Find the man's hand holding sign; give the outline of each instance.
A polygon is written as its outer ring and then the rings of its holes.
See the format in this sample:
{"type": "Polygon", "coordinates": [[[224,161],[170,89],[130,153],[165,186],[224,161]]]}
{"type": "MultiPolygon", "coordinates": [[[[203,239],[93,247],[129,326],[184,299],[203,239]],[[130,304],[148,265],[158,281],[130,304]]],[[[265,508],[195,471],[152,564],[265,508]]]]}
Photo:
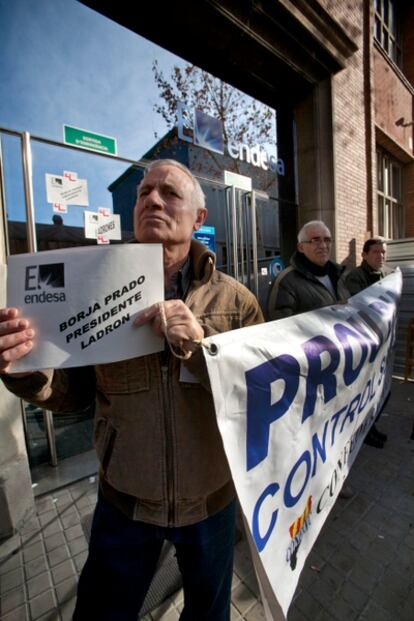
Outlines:
{"type": "Polygon", "coordinates": [[[28,319],[20,318],[18,309],[14,308],[7,308],[5,309],[0,309],[0,372],[5,373],[9,372],[12,363],[27,355],[33,349],[33,339],[36,332],[31,328],[28,319]]]}

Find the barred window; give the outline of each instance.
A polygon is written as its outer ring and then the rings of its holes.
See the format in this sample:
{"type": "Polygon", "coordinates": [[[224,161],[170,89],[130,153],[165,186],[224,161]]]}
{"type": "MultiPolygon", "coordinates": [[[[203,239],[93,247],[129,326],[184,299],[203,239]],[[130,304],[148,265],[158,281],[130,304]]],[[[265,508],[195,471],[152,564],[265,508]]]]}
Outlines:
{"type": "Polygon", "coordinates": [[[389,239],[398,239],[404,237],[404,214],[402,200],[402,166],[384,151],[377,150],[377,177],[378,211],[379,234],[389,239]]]}
{"type": "Polygon", "coordinates": [[[381,46],[385,52],[394,63],[401,68],[401,43],[399,34],[398,3],[396,0],[375,0],[374,36],[376,40],[381,46]]]}

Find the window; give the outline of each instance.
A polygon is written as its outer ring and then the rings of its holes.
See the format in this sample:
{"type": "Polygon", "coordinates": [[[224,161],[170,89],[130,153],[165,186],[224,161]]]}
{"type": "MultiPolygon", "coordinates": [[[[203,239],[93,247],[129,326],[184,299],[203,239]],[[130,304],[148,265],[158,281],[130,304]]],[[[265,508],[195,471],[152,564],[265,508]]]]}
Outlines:
{"type": "Polygon", "coordinates": [[[389,57],[397,66],[401,67],[401,47],[399,38],[398,17],[398,8],[396,0],[375,0],[374,37],[389,57]]]}
{"type": "Polygon", "coordinates": [[[377,150],[377,181],[379,234],[389,239],[396,239],[404,237],[404,215],[402,201],[402,166],[395,160],[385,152],[377,150]]]}

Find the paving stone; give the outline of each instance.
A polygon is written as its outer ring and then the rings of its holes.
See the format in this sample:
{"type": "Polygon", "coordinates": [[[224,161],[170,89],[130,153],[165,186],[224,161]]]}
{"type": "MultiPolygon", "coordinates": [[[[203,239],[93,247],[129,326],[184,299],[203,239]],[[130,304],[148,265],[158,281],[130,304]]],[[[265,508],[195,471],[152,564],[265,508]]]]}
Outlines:
{"type": "Polygon", "coordinates": [[[373,601],[370,601],[366,608],[360,617],[360,621],[397,621],[394,615],[390,616],[390,614],[384,610],[373,601]]]}
{"type": "Polygon", "coordinates": [[[230,621],[240,621],[242,618],[238,610],[231,604],[230,613],[230,621]]]}
{"type": "Polygon", "coordinates": [[[75,504],[78,510],[81,509],[86,508],[90,510],[90,503],[86,495],[86,494],[78,498],[75,502],[75,504]]]}
{"type": "Polygon", "coordinates": [[[21,607],[1,616],[2,621],[29,621],[29,617],[26,606],[21,606],[21,607]]]}
{"type": "Polygon", "coordinates": [[[25,593],[23,588],[19,587],[8,592],[1,596],[0,601],[0,605],[1,619],[6,614],[24,605],[25,603],[25,593]]]}
{"type": "Polygon", "coordinates": [[[48,551],[47,556],[50,567],[53,567],[57,565],[70,558],[70,553],[69,549],[66,544],[58,547],[50,551],[48,551]]]}
{"type": "Polygon", "coordinates": [[[45,556],[40,556],[24,565],[24,569],[26,578],[28,580],[35,577],[43,572],[47,571],[48,567],[47,561],[45,556]]]}
{"type": "Polygon", "coordinates": [[[243,581],[256,597],[260,597],[260,591],[255,572],[252,569],[252,571],[245,575],[243,579],[243,581]]]}
{"type": "Polygon", "coordinates": [[[245,541],[240,541],[236,546],[234,556],[234,568],[237,574],[241,579],[251,571],[253,566],[247,542],[245,541]]]}
{"type": "Polygon", "coordinates": [[[30,611],[33,621],[36,620],[47,612],[51,610],[56,608],[56,602],[54,594],[52,590],[49,590],[39,595],[30,601],[29,604],[30,611]]]}
{"type": "Polygon", "coordinates": [[[26,585],[27,587],[29,600],[37,596],[51,588],[51,578],[49,573],[45,572],[27,581],[26,585]]]}
{"type": "Polygon", "coordinates": [[[0,576],[5,574],[12,570],[21,567],[21,554],[22,553],[18,552],[12,555],[7,556],[0,560],[0,576]]]}
{"type": "Polygon", "coordinates": [[[27,546],[29,546],[35,543],[40,542],[42,541],[43,537],[41,531],[37,530],[33,530],[31,531],[26,533],[22,533],[21,535],[21,539],[22,545],[27,546]]]}
{"type": "Polygon", "coordinates": [[[16,553],[20,548],[20,535],[16,533],[16,534],[6,539],[0,540],[0,558],[5,558],[10,556],[16,553]]]}
{"type": "Polygon", "coordinates": [[[75,564],[76,569],[79,575],[82,570],[87,558],[88,554],[86,550],[72,557],[75,564]]]}
{"type": "Polygon", "coordinates": [[[344,600],[354,608],[359,611],[362,611],[366,605],[369,597],[366,591],[362,590],[361,588],[351,581],[346,581],[341,589],[341,595],[344,600]]]}
{"type": "Polygon", "coordinates": [[[177,611],[173,609],[174,610],[170,610],[166,613],[162,613],[161,616],[156,615],[158,614],[152,615],[152,618],[156,621],[178,621],[180,615],[179,611],[177,611]]]}
{"type": "Polygon", "coordinates": [[[258,602],[247,613],[243,618],[247,621],[266,621],[264,609],[261,603],[258,602]]]}
{"type": "Polygon", "coordinates": [[[43,528],[56,521],[58,517],[58,515],[55,507],[54,505],[52,510],[50,510],[46,511],[38,516],[39,518],[40,523],[43,528]]]}
{"type": "Polygon", "coordinates": [[[61,525],[57,516],[52,522],[47,525],[46,524],[43,528],[43,534],[44,538],[46,538],[52,535],[59,533],[61,530],[61,525]]]}
{"type": "Polygon", "coordinates": [[[396,562],[395,566],[398,571],[407,575],[414,576],[414,556],[412,553],[411,549],[401,546],[398,550],[396,556],[396,562]]]}
{"type": "Polygon", "coordinates": [[[335,598],[327,608],[327,612],[330,613],[333,618],[342,620],[351,621],[356,621],[359,616],[359,612],[352,606],[347,602],[338,594],[335,598]]]}
{"type": "Polygon", "coordinates": [[[56,595],[59,605],[66,601],[71,599],[76,596],[77,588],[77,580],[74,576],[68,578],[61,582],[55,587],[56,595]]]}
{"type": "Polygon", "coordinates": [[[76,603],[76,597],[74,597],[62,603],[60,607],[61,621],[72,621],[72,618],[76,603]]]}
{"type": "Polygon", "coordinates": [[[287,621],[309,621],[309,617],[305,616],[296,606],[294,603],[290,608],[288,612],[287,619],[287,621]]]}
{"type": "Polygon", "coordinates": [[[295,601],[295,608],[304,615],[307,620],[311,620],[315,619],[321,608],[320,603],[311,595],[307,591],[302,591],[298,596],[295,601]]]}
{"type": "Polygon", "coordinates": [[[79,520],[80,520],[79,516],[77,512],[72,512],[68,514],[62,514],[60,518],[62,525],[65,530],[73,526],[75,526],[79,524],[79,520]]]}
{"type": "Polygon", "coordinates": [[[86,540],[84,536],[83,535],[80,537],[78,537],[68,542],[68,545],[72,555],[74,556],[88,549],[88,545],[86,540]]]}
{"type": "Polygon", "coordinates": [[[61,617],[59,609],[55,608],[55,609],[50,610],[45,614],[37,618],[36,621],[61,621],[61,617]]]}
{"type": "Polygon", "coordinates": [[[70,560],[68,560],[54,567],[51,571],[51,573],[54,584],[58,584],[64,580],[70,577],[76,578],[76,571],[73,562],[70,560]]]}
{"type": "Polygon", "coordinates": [[[317,615],[316,619],[312,620],[313,621],[341,621],[339,617],[331,610],[329,611],[325,610],[321,610],[319,614],[317,615]]]}
{"type": "Polygon", "coordinates": [[[344,550],[338,550],[336,554],[332,555],[330,560],[330,564],[339,571],[347,575],[353,568],[359,559],[359,555],[357,551],[354,551],[348,547],[344,550]]]}
{"type": "Polygon", "coordinates": [[[350,580],[368,593],[371,593],[382,577],[384,573],[384,567],[377,559],[362,558],[358,564],[353,569],[350,574],[350,580]]]}
{"type": "Polygon", "coordinates": [[[329,584],[320,576],[319,579],[315,580],[312,585],[308,588],[308,592],[311,593],[312,597],[316,599],[321,606],[325,606],[325,605],[330,603],[335,596],[335,592],[329,584]]]}
{"type": "Polygon", "coordinates": [[[76,538],[84,535],[82,527],[79,523],[77,524],[65,529],[64,534],[67,541],[71,541],[76,538]]]}
{"type": "Polygon", "coordinates": [[[1,576],[0,585],[0,594],[3,595],[9,591],[21,586],[24,582],[24,578],[23,571],[21,567],[9,571],[1,576]]]}
{"type": "Polygon", "coordinates": [[[36,558],[44,555],[45,549],[44,551],[43,541],[39,541],[31,545],[25,546],[23,550],[23,558],[25,563],[35,559],[36,558]]]}
{"type": "Polygon", "coordinates": [[[232,602],[238,611],[243,615],[249,610],[253,607],[257,600],[251,590],[242,582],[232,591],[232,602]]]}
{"type": "Polygon", "coordinates": [[[33,531],[39,530],[40,526],[40,522],[38,517],[36,516],[38,515],[33,515],[26,521],[20,531],[21,534],[24,534],[29,533],[33,531]]]}
{"type": "Polygon", "coordinates": [[[62,532],[59,532],[47,537],[44,541],[47,552],[49,553],[56,548],[57,548],[65,544],[65,540],[64,536],[62,532]]]}
{"type": "Polygon", "coordinates": [[[344,582],[345,578],[343,573],[339,571],[331,565],[327,563],[322,569],[320,573],[321,579],[326,582],[328,586],[332,591],[332,592],[336,592],[344,582]]]}

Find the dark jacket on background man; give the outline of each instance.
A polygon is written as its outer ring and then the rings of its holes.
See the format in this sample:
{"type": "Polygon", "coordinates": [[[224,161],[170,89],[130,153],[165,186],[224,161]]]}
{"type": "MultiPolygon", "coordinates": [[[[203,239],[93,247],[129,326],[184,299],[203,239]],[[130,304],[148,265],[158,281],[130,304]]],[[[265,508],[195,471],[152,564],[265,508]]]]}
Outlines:
{"type": "Polygon", "coordinates": [[[310,262],[303,253],[296,251],[290,261],[291,265],[280,273],[273,284],[269,293],[267,310],[269,319],[273,320],[294,315],[341,302],[346,301],[349,295],[340,278],[346,268],[330,260],[322,267],[310,262]],[[326,275],[330,277],[335,292],[335,296],[318,278],[326,275]]]}
{"type": "MultiPolygon", "coordinates": [[[[80,368],[43,371],[20,378],[1,376],[10,391],[31,402],[56,412],[80,410],[96,399],[95,446],[100,462],[101,489],[106,499],[133,519],[157,525],[177,527],[196,523],[224,508],[234,496],[234,490],[218,427],[203,354],[200,347],[189,360],[183,361],[162,352],[119,362],[80,368]],[[183,364],[191,374],[180,378],[183,364]]],[[[262,314],[254,295],[232,278],[215,270],[214,255],[198,242],[193,240],[190,253],[193,277],[184,300],[204,329],[207,336],[263,322],[262,314]]]]}
{"type": "Polygon", "coordinates": [[[346,288],[348,289],[351,295],[354,295],[380,280],[392,272],[392,269],[386,266],[383,267],[382,270],[376,271],[368,264],[366,260],[363,260],[360,266],[353,269],[347,274],[345,274],[344,279],[346,288]]]}

